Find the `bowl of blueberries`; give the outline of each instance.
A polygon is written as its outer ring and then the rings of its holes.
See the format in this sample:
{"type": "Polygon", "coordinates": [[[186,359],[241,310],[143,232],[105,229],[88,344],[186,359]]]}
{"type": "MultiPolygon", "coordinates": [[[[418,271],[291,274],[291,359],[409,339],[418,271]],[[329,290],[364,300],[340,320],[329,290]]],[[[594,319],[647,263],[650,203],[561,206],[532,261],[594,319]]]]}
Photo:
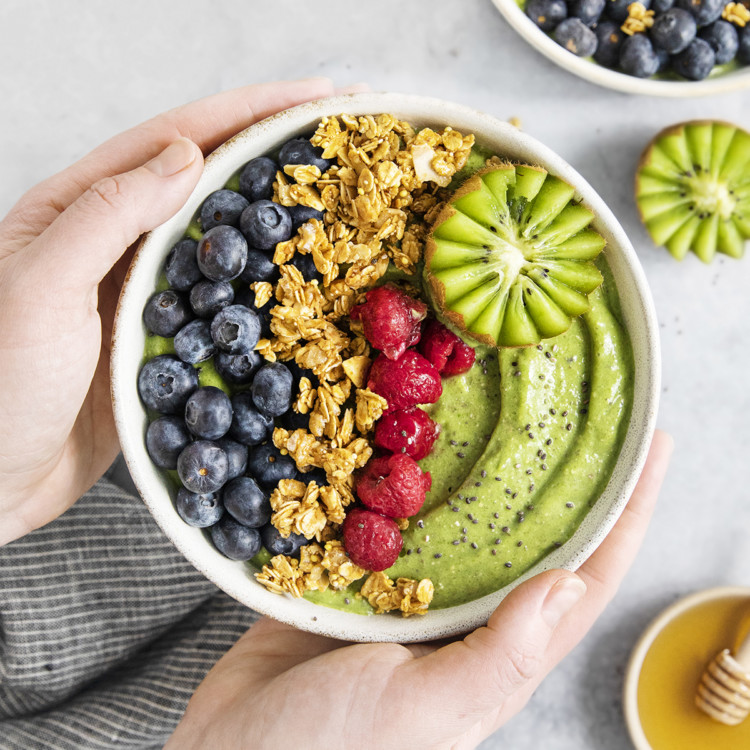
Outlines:
{"type": "Polygon", "coordinates": [[[591,82],[626,93],[661,96],[692,97],[731,91],[750,85],[750,2],[721,0],[493,0],[495,5],[509,23],[525,40],[558,65],[591,82]]]}

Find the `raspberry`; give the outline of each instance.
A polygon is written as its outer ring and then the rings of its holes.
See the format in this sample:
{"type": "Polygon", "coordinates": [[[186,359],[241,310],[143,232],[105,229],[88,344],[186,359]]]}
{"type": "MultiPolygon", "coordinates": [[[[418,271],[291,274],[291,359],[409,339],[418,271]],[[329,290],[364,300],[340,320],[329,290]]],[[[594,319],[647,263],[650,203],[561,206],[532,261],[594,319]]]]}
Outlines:
{"type": "Polygon", "coordinates": [[[414,345],[419,341],[421,333],[421,322],[427,315],[427,306],[422,302],[415,299],[391,284],[369,290],[366,294],[366,302],[353,308],[351,312],[351,319],[362,321],[365,337],[372,346],[380,350],[390,359],[394,360],[401,356],[407,348],[414,345]]]}
{"type": "Polygon", "coordinates": [[[439,425],[430,418],[428,414],[419,408],[407,410],[389,410],[376,422],[374,441],[377,446],[396,453],[406,454],[416,460],[420,460],[429,454],[435,441],[440,433],[439,425]]]}
{"type": "Polygon", "coordinates": [[[342,527],[345,548],[351,560],[357,565],[371,571],[383,571],[395,562],[402,547],[403,541],[397,524],[391,519],[365,509],[355,508],[348,513],[342,527]]]}
{"type": "Polygon", "coordinates": [[[424,357],[412,350],[407,350],[398,360],[391,360],[381,353],[374,361],[370,370],[367,385],[368,389],[386,398],[390,409],[407,409],[422,403],[436,403],[442,392],[442,385],[439,373],[424,357]]]}
{"type": "Polygon", "coordinates": [[[431,476],[429,472],[423,472],[413,458],[403,454],[392,454],[369,461],[356,481],[355,490],[362,503],[372,511],[394,518],[412,517],[419,511],[424,503],[426,493],[431,487],[431,476]]]}
{"type": "Polygon", "coordinates": [[[438,321],[433,319],[426,324],[419,346],[419,350],[427,360],[431,362],[441,375],[448,376],[460,374],[469,370],[475,361],[475,350],[466,344],[455,334],[438,321]]]}

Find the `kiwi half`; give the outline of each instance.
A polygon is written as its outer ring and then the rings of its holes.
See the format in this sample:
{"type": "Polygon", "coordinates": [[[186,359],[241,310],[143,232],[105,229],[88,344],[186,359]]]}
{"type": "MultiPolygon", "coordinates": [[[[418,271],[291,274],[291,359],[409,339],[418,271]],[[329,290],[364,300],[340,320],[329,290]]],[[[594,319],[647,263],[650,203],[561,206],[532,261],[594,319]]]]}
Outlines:
{"type": "Polygon", "coordinates": [[[589,310],[588,295],[602,283],[602,276],[592,261],[603,249],[605,242],[602,236],[588,227],[594,214],[575,200],[573,187],[538,166],[502,164],[476,173],[461,186],[436,218],[425,246],[425,279],[430,294],[440,313],[457,327],[483,343],[505,347],[529,346],[567,331],[572,319],[589,310]]]}
{"type": "Polygon", "coordinates": [[[667,128],[656,136],[643,152],[636,177],[635,197],[643,221],[655,244],[665,246],[675,258],[681,259],[691,250],[704,262],[709,263],[718,252],[737,258],[742,257],[750,231],[750,134],[732,124],[715,121],[692,121],[667,128]]]}

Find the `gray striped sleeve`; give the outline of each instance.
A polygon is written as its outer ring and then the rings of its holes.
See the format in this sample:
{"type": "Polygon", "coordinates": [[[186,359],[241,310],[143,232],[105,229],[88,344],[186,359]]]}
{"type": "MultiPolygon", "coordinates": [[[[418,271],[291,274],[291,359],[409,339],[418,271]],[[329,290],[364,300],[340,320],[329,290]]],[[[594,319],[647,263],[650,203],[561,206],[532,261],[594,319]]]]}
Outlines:
{"type": "Polygon", "coordinates": [[[193,690],[214,663],[252,623],[256,615],[222,593],[192,568],[159,530],[139,498],[103,479],[64,515],[46,527],[0,549],[0,749],[5,750],[82,750],[108,748],[148,749],[161,747],[178,721],[193,690]]]}

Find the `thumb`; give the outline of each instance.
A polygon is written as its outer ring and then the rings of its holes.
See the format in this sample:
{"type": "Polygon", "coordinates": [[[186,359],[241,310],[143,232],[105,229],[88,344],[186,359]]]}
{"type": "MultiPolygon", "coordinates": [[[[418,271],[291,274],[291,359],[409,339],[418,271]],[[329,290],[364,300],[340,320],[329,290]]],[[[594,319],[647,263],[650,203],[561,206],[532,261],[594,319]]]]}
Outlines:
{"type": "Polygon", "coordinates": [[[56,219],[24,253],[24,264],[44,273],[43,278],[54,278],[63,287],[81,289],[93,288],[98,284],[128,247],[136,241],[141,234],[154,228],[174,215],[185,202],[196,184],[201,172],[203,158],[199,147],[187,138],[180,138],[169,145],[157,156],[142,166],[128,172],[103,178],[92,185],[56,219]]]}
{"type": "Polygon", "coordinates": [[[585,583],[575,574],[555,569],[534,577],[511,592],[496,609],[486,626],[476,630],[463,639],[437,650],[429,655],[404,664],[400,669],[417,671],[408,677],[424,687],[422,694],[428,697],[424,710],[440,706],[442,720],[451,720],[456,731],[465,730],[491,711],[497,711],[508,697],[545,670],[544,656],[557,625],[566,613],[572,609],[586,591],[585,583]]]}

